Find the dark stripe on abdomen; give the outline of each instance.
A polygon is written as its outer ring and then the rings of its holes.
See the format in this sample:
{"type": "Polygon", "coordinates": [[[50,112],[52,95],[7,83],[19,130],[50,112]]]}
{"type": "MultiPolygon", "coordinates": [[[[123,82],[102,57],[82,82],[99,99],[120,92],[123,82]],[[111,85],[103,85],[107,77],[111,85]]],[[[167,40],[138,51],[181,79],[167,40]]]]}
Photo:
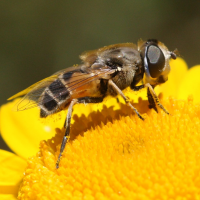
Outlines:
{"type": "Polygon", "coordinates": [[[82,74],[80,73],[85,74],[87,73],[83,70],[81,69],[77,69],[75,70],[64,73],[62,77],[64,81],[68,81],[72,76],[74,73],[78,73],[80,75],[82,74]]]}
{"type": "Polygon", "coordinates": [[[74,72],[73,71],[69,71],[71,72],[68,72],[64,74],[63,73],[63,77],[64,81],[65,81],[69,80],[72,76],[74,72]]]}
{"type": "Polygon", "coordinates": [[[49,89],[52,93],[55,98],[61,101],[61,100],[65,100],[70,94],[66,86],[58,79],[57,80],[50,84],[49,89]]]}
{"type": "Polygon", "coordinates": [[[54,97],[52,97],[48,94],[46,93],[48,92],[45,92],[44,97],[42,101],[42,105],[49,111],[51,111],[56,108],[57,104],[57,102],[52,98],[54,97]]]}

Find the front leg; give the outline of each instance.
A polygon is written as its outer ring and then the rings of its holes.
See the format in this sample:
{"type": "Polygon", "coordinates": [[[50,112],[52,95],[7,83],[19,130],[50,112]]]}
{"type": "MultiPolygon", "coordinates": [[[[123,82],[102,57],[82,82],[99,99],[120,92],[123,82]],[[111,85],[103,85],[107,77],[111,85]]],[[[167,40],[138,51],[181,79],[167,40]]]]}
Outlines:
{"type": "MultiPolygon", "coordinates": [[[[151,94],[149,88],[147,90],[147,95],[149,103],[149,108],[151,109],[152,108],[157,112],[158,112],[157,108],[152,95],[151,94]]],[[[138,91],[146,87],[144,86],[146,85],[138,85],[140,86],[135,86],[131,88],[135,91],[138,91]]]]}
{"type": "Polygon", "coordinates": [[[150,106],[149,104],[149,108],[153,108],[157,113],[158,111],[156,105],[158,105],[165,113],[169,114],[169,113],[160,102],[159,99],[154,90],[154,87],[148,83],[146,83],[146,84],[138,86],[135,86],[131,88],[135,91],[139,91],[139,90],[144,88],[147,87],[147,93],[148,99],[150,106]]]}
{"type": "Polygon", "coordinates": [[[158,105],[166,114],[170,114],[169,113],[160,102],[158,97],[155,92],[152,86],[148,83],[146,85],[145,83],[145,88],[146,86],[149,90],[149,92],[153,98],[155,105],[158,105]]]}
{"type": "Polygon", "coordinates": [[[144,88],[146,86],[142,85],[138,85],[140,86],[135,86],[130,89],[133,89],[134,91],[138,91],[144,88]]]}
{"type": "Polygon", "coordinates": [[[152,109],[153,108],[158,114],[158,109],[157,108],[153,97],[151,93],[150,92],[149,88],[147,88],[147,95],[149,103],[149,108],[152,109]]]}

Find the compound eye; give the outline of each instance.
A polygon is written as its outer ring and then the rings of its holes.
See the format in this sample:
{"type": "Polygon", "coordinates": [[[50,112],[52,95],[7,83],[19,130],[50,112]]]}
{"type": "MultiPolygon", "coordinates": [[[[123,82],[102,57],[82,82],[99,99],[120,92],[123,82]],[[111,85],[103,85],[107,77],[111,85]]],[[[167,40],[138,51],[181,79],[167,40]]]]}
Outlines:
{"type": "Polygon", "coordinates": [[[160,48],[154,45],[150,45],[147,50],[146,54],[148,66],[151,77],[156,78],[161,74],[163,69],[165,65],[165,58],[163,53],[160,48]]]}

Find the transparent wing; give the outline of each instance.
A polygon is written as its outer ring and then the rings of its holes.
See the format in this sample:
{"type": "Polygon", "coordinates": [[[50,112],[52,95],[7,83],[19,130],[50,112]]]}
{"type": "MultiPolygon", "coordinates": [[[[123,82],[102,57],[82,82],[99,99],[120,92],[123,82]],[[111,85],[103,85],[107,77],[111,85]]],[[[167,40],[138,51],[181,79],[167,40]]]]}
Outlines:
{"type": "MultiPolygon", "coordinates": [[[[25,89],[18,93],[10,97],[8,100],[12,100],[19,97],[24,96],[30,92],[32,92],[36,90],[39,90],[39,87],[41,90],[46,88],[47,87],[58,78],[59,75],[63,73],[69,72],[76,69],[80,69],[81,67],[81,66],[79,67],[70,67],[59,71],[55,73],[51,76],[44,79],[40,81],[39,81],[25,89]]],[[[37,92],[41,93],[39,91],[37,92]]]]}
{"type": "Polygon", "coordinates": [[[116,69],[110,69],[109,67],[105,66],[101,66],[94,68],[96,69],[91,69],[90,67],[86,68],[85,69],[83,65],[76,67],[71,67],[60,71],[56,73],[51,76],[44,79],[32,85],[26,89],[20,92],[8,99],[9,100],[22,96],[24,97],[17,103],[13,109],[16,111],[20,111],[32,108],[48,102],[52,101],[52,97],[47,97],[43,98],[44,92],[44,90],[52,84],[51,92],[55,94],[57,94],[53,97],[59,99],[63,94],[63,85],[61,85],[59,81],[58,84],[56,80],[60,80],[63,79],[63,74],[69,73],[74,73],[72,77],[67,80],[62,81],[62,83],[64,82],[66,87],[68,91],[73,91],[71,92],[76,93],[76,89],[91,82],[100,78],[106,77],[106,76],[114,73],[116,69]],[[73,72],[78,72],[76,73],[73,72]]]}

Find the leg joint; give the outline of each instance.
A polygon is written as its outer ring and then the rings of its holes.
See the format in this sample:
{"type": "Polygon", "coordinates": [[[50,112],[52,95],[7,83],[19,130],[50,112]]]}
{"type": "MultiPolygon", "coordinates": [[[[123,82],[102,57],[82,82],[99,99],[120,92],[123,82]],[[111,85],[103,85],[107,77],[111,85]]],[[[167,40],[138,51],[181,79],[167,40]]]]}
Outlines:
{"type": "Polygon", "coordinates": [[[83,98],[78,98],[78,103],[98,103],[102,102],[104,97],[81,97],[83,98]]]}

